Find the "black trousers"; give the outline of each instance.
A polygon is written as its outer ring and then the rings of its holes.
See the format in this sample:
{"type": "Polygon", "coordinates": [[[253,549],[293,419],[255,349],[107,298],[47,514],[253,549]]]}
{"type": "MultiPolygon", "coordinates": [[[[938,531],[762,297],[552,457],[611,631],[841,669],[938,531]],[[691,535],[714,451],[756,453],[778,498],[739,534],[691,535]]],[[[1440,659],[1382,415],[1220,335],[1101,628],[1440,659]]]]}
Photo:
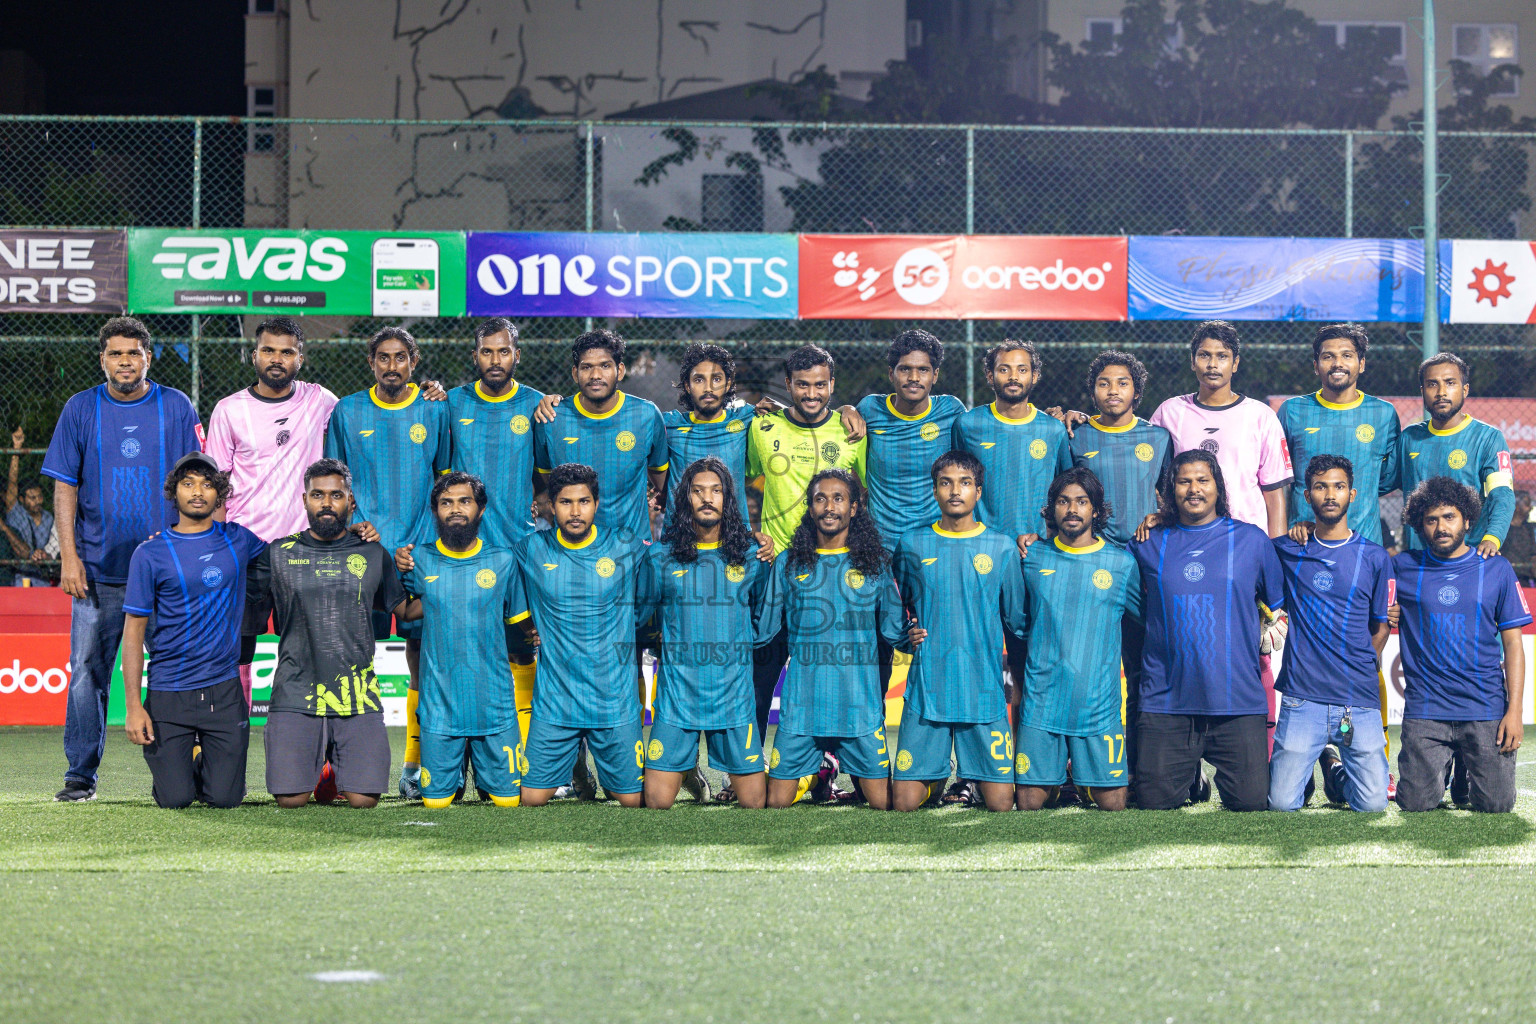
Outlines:
{"type": "Polygon", "coordinates": [[[765,736],[775,686],[788,658],[787,628],[782,628],[768,644],[754,650],[753,678],[756,709],[756,722],[759,736],[765,736]]]}
{"type": "Polygon", "coordinates": [[[152,722],[155,741],[144,748],[144,756],[151,773],[153,798],[160,808],[184,808],[198,800],[216,807],[237,807],[244,799],[249,733],[249,714],[240,682],[237,678],[198,689],[183,691],[149,691],[144,702],[152,722]],[[201,756],[194,764],[193,745],[201,745],[201,756]]]}
{"type": "Polygon", "coordinates": [[[1142,711],[1138,714],[1139,748],[1135,771],[1138,805],[1144,809],[1172,809],[1184,805],[1202,758],[1215,767],[1215,780],[1224,808],[1238,812],[1268,809],[1269,769],[1267,750],[1267,714],[1223,716],[1160,714],[1142,711]]]}

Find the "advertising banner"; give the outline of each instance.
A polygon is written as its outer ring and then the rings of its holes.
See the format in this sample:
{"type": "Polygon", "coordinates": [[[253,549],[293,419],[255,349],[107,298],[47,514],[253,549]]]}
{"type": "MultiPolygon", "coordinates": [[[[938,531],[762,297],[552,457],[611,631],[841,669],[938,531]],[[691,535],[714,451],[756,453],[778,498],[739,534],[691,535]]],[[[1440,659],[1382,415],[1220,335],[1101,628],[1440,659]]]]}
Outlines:
{"type": "Polygon", "coordinates": [[[1408,240],[1147,236],[1131,236],[1129,246],[1129,313],[1132,320],[1203,320],[1207,319],[1376,322],[1422,320],[1424,304],[1424,256],[1422,243],[1408,240]]]}
{"type": "Polygon", "coordinates": [[[1536,323],[1536,242],[1510,241],[1454,240],[1452,244],[1449,320],[1453,323],[1496,323],[1515,324],[1536,323]]]}
{"type": "Polygon", "coordinates": [[[83,313],[122,313],[125,309],[127,289],[126,237],[124,231],[54,230],[28,230],[0,229],[0,312],[83,313]]]}
{"type": "Polygon", "coordinates": [[[464,234],[456,232],[386,233],[361,231],[263,230],[190,230],[134,228],[128,231],[128,307],[134,313],[317,313],[368,316],[452,317],[464,315],[464,234]]]}
{"type": "Polygon", "coordinates": [[[801,235],[800,240],[800,317],[811,319],[989,319],[1109,321],[1126,319],[1126,237],[982,236],[801,235]]]}
{"type": "Polygon", "coordinates": [[[468,237],[468,305],[470,314],[514,316],[793,319],[797,310],[796,244],[794,235],[731,233],[659,233],[473,232],[468,237]]]}

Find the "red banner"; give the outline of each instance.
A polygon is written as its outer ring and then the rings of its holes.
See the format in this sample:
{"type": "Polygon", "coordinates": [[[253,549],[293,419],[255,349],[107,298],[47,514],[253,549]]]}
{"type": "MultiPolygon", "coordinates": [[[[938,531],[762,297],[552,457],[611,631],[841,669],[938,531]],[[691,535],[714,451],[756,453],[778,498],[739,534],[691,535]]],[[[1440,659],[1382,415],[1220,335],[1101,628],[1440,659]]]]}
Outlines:
{"type": "Polygon", "coordinates": [[[68,633],[55,634],[0,633],[0,697],[0,725],[63,725],[70,671],[70,639],[68,633]]]}
{"type": "Polygon", "coordinates": [[[799,316],[811,319],[990,319],[1115,321],[1127,319],[1127,237],[850,235],[801,235],[799,239],[799,316]]]}

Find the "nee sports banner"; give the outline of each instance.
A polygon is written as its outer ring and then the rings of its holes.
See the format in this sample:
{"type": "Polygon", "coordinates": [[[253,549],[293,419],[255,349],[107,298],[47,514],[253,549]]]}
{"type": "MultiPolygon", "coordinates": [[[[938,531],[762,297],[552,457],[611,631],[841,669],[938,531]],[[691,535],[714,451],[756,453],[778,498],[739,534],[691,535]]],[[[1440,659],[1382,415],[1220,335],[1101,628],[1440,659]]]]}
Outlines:
{"type": "Polygon", "coordinates": [[[127,275],[126,240],[124,231],[50,230],[6,230],[0,230],[0,312],[89,313],[122,313],[126,305],[127,275]]]}
{"type": "Polygon", "coordinates": [[[804,235],[800,236],[800,317],[808,319],[993,319],[1110,321],[1126,319],[1126,237],[804,235]]]}
{"type": "Polygon", "coordinates": [[[797,310],[797,253],[794,235],[731,233],[551,233],[473,232],[468,237],[468,303],[470,315],[779,319],[793,319],[797,310]]]}
{"type": "Polygon", "coordinates": [[[285,312],[380,316],[449,317],[465,315],[465,236],[458,232],[386,233],[358,231],[129,229],[128,306],[135,313],[244,313],[285,312]]]}

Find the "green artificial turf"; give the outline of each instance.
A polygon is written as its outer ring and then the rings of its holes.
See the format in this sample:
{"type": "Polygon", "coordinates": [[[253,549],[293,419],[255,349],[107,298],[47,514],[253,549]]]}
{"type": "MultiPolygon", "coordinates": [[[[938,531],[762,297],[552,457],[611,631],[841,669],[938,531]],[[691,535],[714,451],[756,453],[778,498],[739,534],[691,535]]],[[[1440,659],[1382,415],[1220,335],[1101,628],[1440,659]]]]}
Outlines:
{"type": "Polygon", "coordinates": [[[0,729],[0,913],[8,935],[0,965],[0,1021],[666,1021],[1277,1021],[1527,1019],[1536,1000],[1536,765],[1521,766],[1517,813],[1487,817],[1459,811],[1366,815],[1315,807],[1296,814],[1230,814],[1210,805],[1178,811],[1113,814],[1076,809],[997,815],[955,808],[907,815],[805,806],[769,813],[682,802],[669,813],[565,802],[538,811],[467,804],[434,812],[391,799],[373,812],[324,807],[281,812],[264,797],[259,730],[252,741],[251,801],[238,810],[161,811],[151,806],[143,758],[113,730],[95,804],[53,805],[63,763],[58,729],[0,729]],[[373,971],[376,980],[326,983],[311,977],[324,971],[373,971]]]}

